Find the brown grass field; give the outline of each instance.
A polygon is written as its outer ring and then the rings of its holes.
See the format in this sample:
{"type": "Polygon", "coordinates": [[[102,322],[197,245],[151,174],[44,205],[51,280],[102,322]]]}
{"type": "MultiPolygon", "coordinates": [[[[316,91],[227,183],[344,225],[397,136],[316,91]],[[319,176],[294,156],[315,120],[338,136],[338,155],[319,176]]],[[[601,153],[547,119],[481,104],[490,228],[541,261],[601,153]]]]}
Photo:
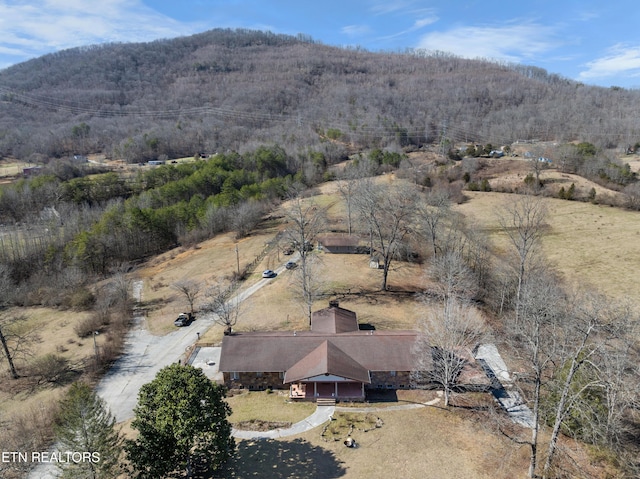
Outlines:
{"type": "MultiPolygon", "coordinates": [[[[523,478],[527,467],[527,452],[480,423],[474,413],[462,408],[447,411],[437,407],[428,407],[413,411],[384,411],[378,413],[385,426],[373,431],[353,434],[360,446],[356,449],[345,448],[341,442],[324,442],[318,429],[297,437],[275,441],[241,441],[231,477],[318,478],[366,478],[380,476],[458,478],[523,478]]],[[[640,214],[606,206],[554,199],[544,199],[549,208],[548,233],[543,241],[543,252],[569,284],[581,287],[594,287],[616,299],[624,300],[634,296],[640,279],[640,214]]],[[[150,332],[160,335],[172,331],[174,316],[187,308],[186,300],[170,286],[182,279],[189,278],[211,285],[227,282],[237,267],[235,249],[237,244],[241,268],[250,263],[285,225],[271,218],[255,234],[236,242],[232,234],[221,235],[191,248],[178,248],[150,260],[133,274],[144,283],[142,296],[150,332]]],[[[413,293],[422,289],[426,280],[423,266],[395,261],[389,275],[390,293],[379,292],[382,271],[369,269],[366,255],[334,255],[315,253],[321,261],[322,293],[313,309],[323,308],[330,298],[338,298],[342,307],[355,310],[361,323],[371,323],[379,329],[414,329],[421,307],[413,293]]],[[[285,271],[243,303],[236,330],[301,330],[309,327],[304,308],[295,298],[291,271],[285,271]]],[[[91,357],[93,350],[92,338],[78,339],[72,326],[87,313],[36,308],[24,311],[42,339],[37,348],[38,355],[55,352],[75,363],[91,357]]],[[[464,192],[470,200],[454,208],[491,236],[497,251],[506,250],[505,238],[499,231],[496,212],[515,198],[512,194],[464,192]]],[[[248,401],[240,396],[228,399],[237,412],[233,422],[263,411],[268,420],[295,422],[306,414],[308,405],[295,408],[280,408],[284,400],[274,393],[268,400],[248,401]]],[[[62,392],[62,388],[46,388],[15,394],[4,379],[0,391],[0,414],[7,414],[37,405],[62,392]]],[[[345,229],[344,208],[335,191],[335,183],[321,186],[310,201],[327,208],[332,229],[345,229]]],[[[249,277],[243,287],[256,283],[263,269],[275,267],[288,259],[274,246],[249,277]]],[[[216,326],[201,336],[203,343],[218,343],[222,337],[222,327],[216,326]]],[[[500,181],[520,183],[522,179],[518,171],[504,174],[500,181]]],[[[561,178],[557,181],[575,181],[578,188],[590,188],[573,178],[561,178]]],[[[106,339],[98,335],[98,345],[106,339]]],[[[391,181],[390,175],[378,181],[391,181]]]]}
{"type": "MultiPolygon", "coordinates": [[[[549,230],[543,241],[543,253],[568,282],[576,287],[593,288],[611,297],[621,300],[633,297],[637,291],[636,285],[640,279],[640,271],[637,267],[640,262],[640,213],[606,206],[587,203],[546,198],[549,230]]],[[[489,233],[497,247],[504,250],[507,246],[504,236],[500,233],[497,212],[511,201],[515,199],[514,195],[498,193],[485,193],[465,192],[471,201],[457,207],[465,216],[489,233]]]]}

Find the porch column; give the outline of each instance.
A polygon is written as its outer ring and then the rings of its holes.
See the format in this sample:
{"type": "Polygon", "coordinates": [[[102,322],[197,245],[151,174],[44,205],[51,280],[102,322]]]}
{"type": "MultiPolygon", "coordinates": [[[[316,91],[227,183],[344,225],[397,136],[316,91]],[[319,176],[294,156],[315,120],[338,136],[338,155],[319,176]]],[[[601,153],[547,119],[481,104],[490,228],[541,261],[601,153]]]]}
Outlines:
{"type": "Polygon", "coordinates": [[[317,384],[316,382],[312,383],[314,384],[314,398],[317,397],[317,384]]]}
{"type": "Polygon", "coordinates": [[[338,384],[337,380],[334,384],[334,391],[335,389],[334,398],[337,399],[338,397],[338,384]]]}

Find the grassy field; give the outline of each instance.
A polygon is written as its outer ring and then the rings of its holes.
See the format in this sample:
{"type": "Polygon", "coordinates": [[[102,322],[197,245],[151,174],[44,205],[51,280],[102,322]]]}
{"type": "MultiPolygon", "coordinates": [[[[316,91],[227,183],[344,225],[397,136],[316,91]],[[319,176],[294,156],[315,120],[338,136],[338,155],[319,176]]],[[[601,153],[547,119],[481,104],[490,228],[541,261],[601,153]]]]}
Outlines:
{"type": "MultiPolygon", "coordinates": [[[[640,262],[640,213],[589,203],[552,199],[543,199],[547,205],[549,231],[542,241],[544,255],[569,283],[577,287],[593,287],[614,298],[621,299],[633,297],[637,291],[636,285],[640,279],[640,271],[637,267],[640,262]]],[[[516,198],[511,194],[465,192],[471,198],[467,203],[458,206],[457,210],[490,234],[497,247],[503,250],[507,247],[505,238],[499,230],[497,212],[516,198]]]]}
{"type": "MultiPolygon", "coordinates": [[[[73,328],[77,321],[84,319],[89,314],[75,312],[54,310],[49,308],[29,308],[25,310],[13,309],[6,312],[6,316],[24,314],[27,319],[22,325],[24,331],[33,330],[37,332],[37,340],[31,347],[33,357],[40,357],[49,354],[56,354],[66,358],[72,370],[78,370],[84,360],[92,358],[94,354],[94,346],[92,338],[79,339],[73,328]]],[[[59,395],[60,391],[52,387],[41,388],[24,386],[33,380],[27,377],[15,381],[4,379],[0,382],[0,413],[9,415],[16,411],[26,410],[59,395]],[[16,395],[16,389],[22,391],[16,395]]],[[[23,373],[25,365],[24,361],[18,360],[15,365],[19,374],[23,373]]],[[[98,347],[102,346],[105,338],[97,335],[96,342],[98,347]]]]}

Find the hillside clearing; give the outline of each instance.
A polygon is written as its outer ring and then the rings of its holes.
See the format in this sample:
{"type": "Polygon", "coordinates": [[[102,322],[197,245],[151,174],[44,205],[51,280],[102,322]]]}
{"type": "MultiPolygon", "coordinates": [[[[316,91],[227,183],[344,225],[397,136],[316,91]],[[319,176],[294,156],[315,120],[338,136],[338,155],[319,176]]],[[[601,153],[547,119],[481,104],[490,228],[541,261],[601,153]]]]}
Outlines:
{"type": "MultiPolygon", "coordinates": [[[[640,277],[640,271],[636,266],[640,261],[640,217],[639,213],[606,206],[580,202],[543,198],[548,208],[548,223],[550,227],[548,234],[542,239],[543,251],[550,262],[572,286],[595,287],[601,292],[617,299],[631,298],[635,295],[640,277]]],[[[500,233],[497,212],[515,198],[512,194],[464,192],[471,200],[455,208],[461,212],[473,223],[488,232],[499,249],[506,250],[505,237],[500,233]]]]}

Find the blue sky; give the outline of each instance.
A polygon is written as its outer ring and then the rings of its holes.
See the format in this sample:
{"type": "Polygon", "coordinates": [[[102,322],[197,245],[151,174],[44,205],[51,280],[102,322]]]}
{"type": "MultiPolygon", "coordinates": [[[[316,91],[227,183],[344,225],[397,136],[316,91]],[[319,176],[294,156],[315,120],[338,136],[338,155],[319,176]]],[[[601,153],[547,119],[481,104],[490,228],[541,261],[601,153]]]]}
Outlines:
{"type": "Polygon", "coordinates": [[[408,48],[444,51],[468,58],[482,58],[538,66],[552,73],[593,85],[640,88],[640,5],[634,0],[340,0],[307,1],[296,0],[0,0],[0,68],[65,48],[108,42],[135,42],[189,35],[220,27],[255,29],[293,35],[303,33],[327,45],[344,46],[359,46],[371,51],[403,51],[408,48]]]}

